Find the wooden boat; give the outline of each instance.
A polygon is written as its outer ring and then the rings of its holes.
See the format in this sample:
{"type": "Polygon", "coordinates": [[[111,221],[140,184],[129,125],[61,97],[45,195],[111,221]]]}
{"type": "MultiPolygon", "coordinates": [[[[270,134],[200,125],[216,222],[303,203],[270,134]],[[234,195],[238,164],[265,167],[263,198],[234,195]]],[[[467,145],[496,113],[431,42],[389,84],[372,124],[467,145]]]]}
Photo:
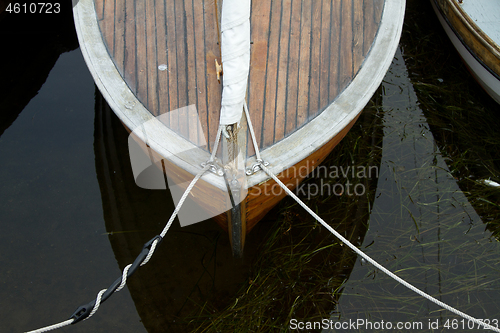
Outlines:
{"type": "MultiPolygon", "coordinates": [[[[236,140],[223,139],[220,147],[214,143],[220,130],[221,102],[229,70],[221,56],[225,38],[218,29],[225,14],[220,1],[126,0],[118,2],[106,0],[74,0],[74,18],[82,52],[97,85],[114,112],[154,161],[163,161],[160,165],[169,177],[185,188],[216,149],[222,164],[227,167],[230,148],[243,152],[245,167],[251,168],[245,176],[232,177],[240,187],[229,187],[227,178],[214,173],[206,173],[191,191],[191,197],[206,213],[206,217],[213,216],[221,227],[229,231],[234,255],[241,255],[246,235],[265,214],[286,195],[270,177],[256,166],[256,153],[247,119],[242,115],[236,140]],[[147,136],[135,130],[142,127],[149,125],[147,136]],[[222,62],[223,72],[216,66],[222,62]],[[164,117],[162,122],[155,119],[164,117]]],[[[405,6],[405,0],[355,0],[329,1],[265,0],[252,2],[250,14],[249,70],[247,79],[246,100],[260,155],[270,170],[292,190],[316,167],[347,133],[379,85],[393,58],[401,32],[405,6]]]]}
{"type": "MultiPolygon", "coordinates": [[[[261,229],[261,234],[248,241],[245,250],[246,261],[232,260],[229,242],[220,239],[222,231],[213,223],[202,223],[191,226],[188,230],[174,224],[164,240],[176,251],[157,251],[153,260],[166,264],[159,265],[149,264],[146,270],[136,271],[141,277],[128,279],[127,286],[142,323],[148,332],[195,332],[197,327],[209,332],[213,323],[203,322],[202,308],[221,309],[231,306],[240,294],[242,285],[248,283],[250,262],[255,277],[256,257],[265,256],[261,250],[269,230],[266,226],[261,229]]],[[[162,219],[172,208],[165,205],[168,195],[163,191],[149,191],[138,187],[134,181],[127,151],[127,133],[104,100],[101,94],[96,91],[94,145],[96,170],[102,201],[104,221],[114,255],[121,270],[136,258],[145,242],[154,236],[162,219]]],[[[370,213],[376,193],[378,179],[366,177],[358,180],[366,190],[365,195],[350,200],[357,200],[354,209],[347,209],[345,197],[320,204],[319,210],[330,211],[333,204],[340,208],[335,217],[335,228],[360,247],[368,229],[370,213]]],[[[337,251],[329,251],[317,256],[299,269],[304,272],[301,280],[306,282],[308,274],[317,277],[315,272],[321,271],[325,279],[329,279],[328,290],[339,290],[341,282],[348,279],[357,260],[357,254],[345,246],[337,246],[337,251]],[[322,260],[330,262],[343,263],[324,268],[322,260]]],[[[362,113],[359,119],[363,126],[353,129],[361,137],[357,144],[361,156],[354,157],[366,166],[380,166],[382,151],[379,143],[383,136],[382,117],[374,112],[362,113]]],[[[275,241],[274,258],[275,263],[290,262],[290,250],[294,249],[297,256],[305,254],[297,250],[300,246],[282,232],[278,232],[282,241],[275,241]]],[[[315,231],[313,236],[304,228],[293,225],[294,233],[306,247],[311,243],[302,238],[308,237],[316,242],[309,250],[319,249],[331,242],[332,237],[322,237],[315,231]]],[[[296,311],[310,307],[316,315],[319,308],[328,313],[334,310],[337,303],[331,299],[330,295],[322,299],[303,300],[296,311]]],[[[293,302],[304,289],[299,288],[276,288],[275,294],[289,294],[283,298],[293,302]]],[[[282,303],[283,326],[291,305],[282,303]]],[[[264,284],[259,289],[279,282],[260,277],[264,284]]],[[[233,331],[234,327],[218,326],[221,331],[233,331]]],[[[272,227],[285,231],[289,227],[285,224],[272,227]]],[[[288,272],[287,277],[295,280],[295,274],[288,272]]],[[[222,313],[210,313],[216,319],[222,313]]],[[[372,101],[382,96],[376,93],[372,101]]],[[[337,160],[330,155],[329,160],[337,160]]],[[[310,179],[319,183],[319,179],[310,179]]],[[[263,307],[256,302],[256,307],[263,307]]],[[[323,230],[325,236],[329,231],[323,230]]]]}
{"type": "Polygon", "coordinates": [[[431,0],[432,5],[441,23],[450,39],[472,74],[479,83],[493,99],[500,103],[500,2],[493,0],[431,0]]]}

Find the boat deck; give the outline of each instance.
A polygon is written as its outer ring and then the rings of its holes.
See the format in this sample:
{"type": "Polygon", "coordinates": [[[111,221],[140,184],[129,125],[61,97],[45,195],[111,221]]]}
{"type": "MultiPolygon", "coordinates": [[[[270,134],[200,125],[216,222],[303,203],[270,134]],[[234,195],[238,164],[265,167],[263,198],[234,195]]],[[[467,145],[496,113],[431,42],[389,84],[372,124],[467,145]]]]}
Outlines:
{"type": "Polygon", "coordinates": [[[471,19],[486,35],[490,37],[492,41],[498,45],[500,45],[500,30],[498,27],[500,20],[500,2],[488,0],[475,0],[473,1],[466,1],[460,4],[460,6],[471,19]]]}
{"type": "Polygon", "coordinates": [[[468,1],[458,2],[455,0],[432,0],[431,2],[440,21],[448,36],[468,67],[474,77],[478,82],[493,99],[500,103],[500,53],[498,21],[500,17],[500,2],[493,0],[480,0],[473,2],[468,1]]]}
{"type": "MultiPolygon", "coordinates": [[[[246,98],[262,159],[269,164],[269,170],[292,190],[315,168],[319,165],[348,132],[384,77],[394,55],[402,29],[405,6],[405,0],[254,0],[251,9],[250,71],[246,98]]],[[[220,62],[219,23],[221,0],[149,0],[145,1],[73,0],[74,19],[82,52],[97,86],[117,116],[152,161],[161,161],[161,168],[182,193],[200,169],[200,165],[208,161],[213,147],[198,148],[206,142],[213,145],[218,130],[222,86],[218,79],[215,64],[220,62]]],[[[227,179],[208,171],[191,190],[189,196],[201,210],[195,219],[212,217],[229,232],[235,254],[241,253],[246,233],[274,206],[287,194],[283,191],[275,193],[276,183],[266,172],[250,170],[256,161],[245,117],[235,140],[223,140],[218,151],[221,163],[227,163],[235,145],[248,153],[243,165],[240,192],[233,192],[243,199],[237,208],[228,195],[227,179]]]]}
{"type": "MultiPolygon", "coordinates": [[[[377,33],[385,0],[364,1],[360,0],[301,0],[261,0],[252,2],[251,23],[251,61],[247,100],[259,145],[262,150],[285,138],[324,110],[347,87],[363,64],[377,33]]],[[[204,133],[199,133],[196,126],[190,126],[190,118],[197,115],[186,112],[175,118],[171,117],[169,126],[182,136],[196,144],[203,142],[202,134],[210,143],[214,142],[218,124],[222,86],[217,80],[215,60],[220,61],[218,22],[220,4],[213,0],[150,0],[146,1],[126,0],[121,1],[94,0],[99,26],[107,49],[116,67],[140,102],[155,116],[195,103],[204,133]]],[[[253,147],[249,147],[249,155],[253,155],[253,147]]]]}

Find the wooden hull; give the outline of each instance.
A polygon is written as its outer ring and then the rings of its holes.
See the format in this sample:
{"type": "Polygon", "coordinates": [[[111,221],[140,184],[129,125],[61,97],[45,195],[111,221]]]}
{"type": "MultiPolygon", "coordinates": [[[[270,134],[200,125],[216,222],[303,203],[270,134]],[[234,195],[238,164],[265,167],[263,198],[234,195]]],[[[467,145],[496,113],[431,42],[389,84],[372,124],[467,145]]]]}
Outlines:
{"type": "MultiPolygon", "coordinates": [[[[247,229],[249,231],[277,204],[286,196],[285,191],[272,179],[248,188],[248,194],[245,200],[246,209],[245,214],[247,229]]],[[[328,142],[306,158],[277,175],[280,180],[289,188],[293,190],[317,167],[321,164],[326,157],[344,137],[354,124],[357,119],[357,116],[348,126],[344,127],[342,131],[328,142]]],[[[227,229],[227,222],[224,215],[218,215],[215,219],[223,228],[227,229]]]]}
{"type": "MultiPolygon", "coordinates": [[[[242,202],[243,209],[242,218],[245,222],[245,229],[247,233],[251,231],[258,222],[277,204],[286,196],[285,192],[272,178],[255,185],[249,188],[246,198],[242,202]]],[[[276,176],[289,188],[293,190],[318,166],[343,138],[355,123],[360,114],[354,119],[329,141],[303,160],[291,166],[276,176]]],[[[191,192],[192,197],[196,198],[196,203],[209,215],[214,215],[214,219],[223,229],[228,230],[228,218],[227,213],[219,214],[214,214],[219,211],[228,211],[231,206],[226,191],[210,184],[201,178],[193,188],[191,192]]],[[[185,184],[184,190],[192,179],[193,175],[174,164],[164,160],[162,164],[157,165],[177,184],[185,184]]],[[[159,159],[162,157],[158,156],[154,159],[159,159]]]]}
{"type": "MultiPolygon", "coordinates": [[[[392,60],[401,32],[405,6],[404,0],[388,0],[328,2],[281,0],[283,1],[252,1],[252,32],[251,65],[247,97],[251,119],[263,160],[270,163],[269,169],[293,190],[325,158],[347,133],[379,85],[392,60]]],[[[140,131],[134,131],[135,139],[158,160],[163,160],[158,165],[175,183],[185,187],[200,170],[200,164],[209,159],[218,125],[221,86],[216,80],[214,61],[220,58],[217,32],[217,2],[163,0],[142,2],[133,0],[118,2],[106,0],[75,0],[74,15],[82,52],[98,87],[115,113],[130,132],[149,123],[152,129],[146,136],[140,131]],[[193,126],[190,112],[170,112],[188,105],[194,105],[201,126],[193,126]],[[203,136],[209,141],[206,149],[196,149],[203,136]],[[177,152],[195,151],[180,158],[177,152]],[[166,116],[167,121],[161,124],[156,117],[166,116]],[[176,12],[183,12],[184,16],[169,17],[176,12]]],[[[286,195],[268,175],[261,171],[246,177],[247,195],[232,218],[244,243],[245,234],[286,195]]],[[[226,230],[234,230],[230,214],[222,213],[232,207],[224,178],[208,172],[192,191],[190,197],[211,216],[226,230]]],[[[247,168],[256,161],[254,146],[242,120],[244,130],[239,135],[240,150],[245,152],[247,168]]],[[[222,148],[221,159],[227,153],[222,148]]]]}
{"type": "MultiPolygon", "coordinates": [[[[241,291],[241,286],[256,276],[255,263],[259,257],[266,257],[262,252],[262,243],[266,241],[270,229],[266,226],[248,242],[246,252],[247,260],[232,260],[226,239],[220,239],[221,231],[214,223],[200,223],[186,229],[174,224],[163,242],[170,250],[157,249],[151,263],[137,271],[127,282],[127,286],[142,322],[148,332],[192,332],[213,330],[211,324],[200,316],[201,307],[216,307],[215,317],[220,316],[222,309],[230,308],[241,291]],[[249,276],[250,265],[254,268],[249,276]]],[[[127,135],[97,92],[94,143],[96,168],[102,199],[104,221],[112,249],[120,269],[132,262],[144,243],[153,237],[164,220],[164,216],[174,208],[167,203],[166,191],[150,191],[138,188],[132,178],[132,173],[127,155],[127,135]]],[[[359,179],[365,186],[367,195],[360,196],[354,209],[342,209],[341,215],[332,220],[336,229],[357,245],[361,245],[368,229],[370,212],[376,192],[377,178],[367,178],[359,179]]],[[[326,288],[334,291],[343,280],[348,278],[356,262],[357,255],[346,246],[336,246],[337,251],[321,252],[314,259],[306,262],[305,271],[310,272],[320,271],[325,280],[332,276],[336,277],[326,288]],[[342,264],[329,266],[326,270],[321,268],[322,263],[318,258],[342,264]]],[[[380,166],[381,150],[378,142],[382,134],[381,117],[371,117],[367,113],[361,116],[363,123],[361,159],[366,166],[380,166]]],[[[293,231],[281,232],[287,230],[287,222],[270,228],[277,228],[281,239],[272,252],[276,262],[291,262],[288,249],[297,251],[297,243],[285,234],[292,232],[301,239],[308,234],[302,226],[293,225],[293,231]]],[[[303,304],[314,304],[314,313],[319,307],[328,313],[334,310],[336,303],[329,297],[319,301],[314,297],[303,304]]],[[[330,247],[331,237],[319,237],[318,232],[313,232],[317,248],[330,247]]],[[[344,206],[345,200],[322,203],[319,210],[329,211],[332,204],[344,206]]],[[[301,291],[291,290],[292,301],[301,291]]],[[[304,241],[311,252],[316,246],[309,248],[309,241],[304,241]]],[[[328,232],[324,229],[322,235],[328,232]]]]}
{"type": "Polygon", "coordinates": [[[498,42],[498,37],[500,34],[500,28],[497,21],[500,20],[500,4],[496,1],[480,1],[474,4],[474,9],[468,8],[454,0],[431,0],[434,9],[441,23],[450,39],[469,69],[472,74],[479,83],[493,99],[500,103],[500,48],[498,42]],[[496,20],[492,26],[486,25],[481,26],[481,23],[485,24],[481,18],[486,18],[491,17],[495,18],[496,15],[496,20]]]}

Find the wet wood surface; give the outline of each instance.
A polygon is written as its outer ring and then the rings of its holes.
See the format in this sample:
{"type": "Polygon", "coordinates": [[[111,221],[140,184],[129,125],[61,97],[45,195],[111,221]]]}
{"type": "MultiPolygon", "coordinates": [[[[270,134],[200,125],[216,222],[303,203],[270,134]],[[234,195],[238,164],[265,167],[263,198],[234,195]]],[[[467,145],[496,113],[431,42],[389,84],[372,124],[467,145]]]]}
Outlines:
{"type": "MultiPolygon", "coordinates": [[[[252,2],[251,23],[251,62],[247,101],[260,148],[268,147],[289,135],[319,114],[336,98],[351,81],[361,67],[377,32],[383,8],[384,0],[331,0],[265,0],[252,2]]],[[[108,51],[120,73],[141,102],[154,116],[194,104],[204,132],[200,134],[197,126],[190,126],[196,114],[184,113],[174,113],[168,118],[169,126],[182,136],[195,143],[203,142],[203,135],[209,143],[214,142],[218,124],[222,86],[216,79],[215,60],[221,63],[219,41],[217,8],[221,0],[190,0],[180,1],[168,0],[124,1],[95,0],[95,6],[101,32],[108,51]]],[[[253,155],[253,147],[248,147],[248,154],[253,155]]]]}

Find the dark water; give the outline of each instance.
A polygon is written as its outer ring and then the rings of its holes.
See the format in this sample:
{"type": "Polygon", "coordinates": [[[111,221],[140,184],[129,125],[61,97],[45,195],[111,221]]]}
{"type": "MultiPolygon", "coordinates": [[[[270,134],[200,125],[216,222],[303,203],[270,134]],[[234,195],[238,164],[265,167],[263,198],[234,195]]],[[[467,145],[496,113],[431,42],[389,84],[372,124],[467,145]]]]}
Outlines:
{"type": "MultiPolygon", "coordinates": [[[[118,277],[122,268],[132,261],[144,243],[161,230],[172,209],[169,197],[165,192],[140,190],[133,186],[128,165],[118,157],[127,135],[101,102],[77,45],[70,14],[45,24],[43,20],[16,20],[4,15],[0,25],[0,33],[3,38],[0,131],[0,332],[22,332],[62,321],[68,318],[79,305],[86,303],[118,277]]],[[[380,139],[371,142],[382,150],[377,162],[380,172],[370,193],[370,214],[362,234],[357,236],[362,249],[385,266],[431,295],[480,319],[500,319],[500,245],[497,238],[500,219],[498,190],[485,187],[478,181],[489,178],[500,183],[499,138],[500,109],[473,81],[438,24],[427,1],[408,1],[408,11],[401,44],[378,96],[365,112],[378,119],[380,139]]],[[[286,201],[251,233],[244,262],[231,259],[226,235],[211,221],[186,228],[174,227],[153,259],[130,280],[129,286],[109,299],[90,321],[59,330],[65,332],[155,332],[180,331],[175,318],[189,314],[192,307],[209,299],[220,307],[212,309],[214,313],[244,298],[240,288],[249,284],[260,264],[258,245],[271,233],[287,223],[287,215],[304,214],[286,201]]],[[[447,320],[460,319],[407,290],[359,259],[352,258],[340,275],[348,280],[338,285],[328,313],[338,322],[361,319],[377,322],[422,322],[424,331],[430,332],[429,322],[439,321],[439,331],[453,331],[443,327],[447,320]]],[[[243,320],[237,326],[240,331],[286,331],[290,317],[306,321],[319,314],[310,303],[308,310],[292,311],[293,299],[282,309],[261,310],[259,300],[252,306],[264,315],[275,313],[273,329],[243,320]]],[[[343,202],[336,199],[321,198],[322,212],[334,222],[343,202]]],[[[367,126],[361,121],[344,141],[352,144],[367,126]]],[[[213,317],[192,318],[199,325],[208,327],[213,317]]],[[[361,327],[352,331],[386,331],[361,327]]],[[[339,163],[334,154],[329,160],[334,166],[339,163]]],[[[301,277],[296,283],[307,285],[301,277]]],[[[310,251],[316,250],[312,241],[310,251]]]]}

